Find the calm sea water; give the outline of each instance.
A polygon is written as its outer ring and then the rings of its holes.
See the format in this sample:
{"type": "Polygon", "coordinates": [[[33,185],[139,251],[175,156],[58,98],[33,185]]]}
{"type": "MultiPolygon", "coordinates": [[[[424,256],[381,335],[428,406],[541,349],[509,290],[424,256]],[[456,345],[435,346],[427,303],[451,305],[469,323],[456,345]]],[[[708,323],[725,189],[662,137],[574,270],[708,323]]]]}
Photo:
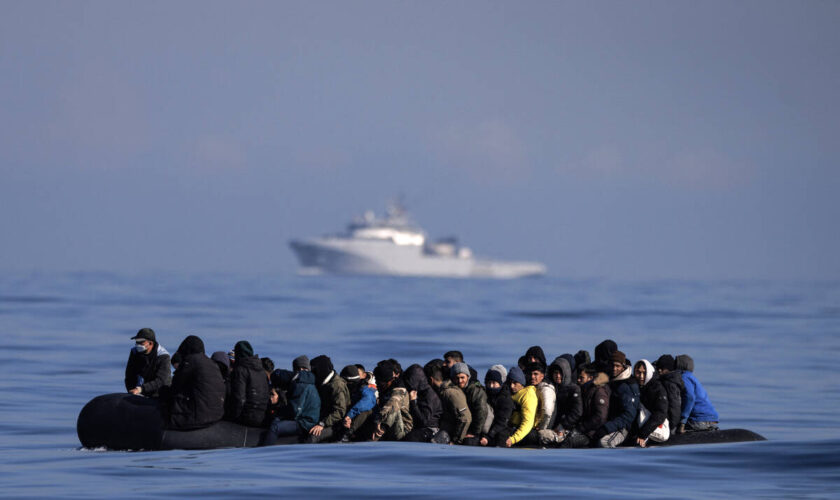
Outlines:
{"type": "Polygon", "coordinates": [[[3,275],[0,281],[0,495],[6,497],[135,497],[281,495],[385,497],[434,496],[497,497],[548,495],[605,498],[628,497],[707,498],[739,496],[838,498],[840,483],[840,283],[653,281],[649,282],[569,281],[554,278],[504,281],[279,276],[71,273],[3,275]],[[209,351],[230,349],[240,338],[250,340],[259,355],[272,357],[278,367],[289,367],[295,356],[328,354],[337,368],[359,362],[371,367],[381,358],[396,357],[405,368],[458,348],[482,376],[491,364],[513,365],[529,345],[541,345],[550,359],[613,338],[632,360],[686,352],[695,359],[697,376],[708,390],[726,428],[747,428],[766,436],[768,442],[678,447],[667,449],[573,450],[514,450],[394,443],[294,446],[203,451],[121,452],[81,449],[74,429],[78,412],[94,395],[123,391],[122,378],[132,336],[140,327],[154,327],[162,344],[173,352],[188,333],[202,336],[209,351]]]}

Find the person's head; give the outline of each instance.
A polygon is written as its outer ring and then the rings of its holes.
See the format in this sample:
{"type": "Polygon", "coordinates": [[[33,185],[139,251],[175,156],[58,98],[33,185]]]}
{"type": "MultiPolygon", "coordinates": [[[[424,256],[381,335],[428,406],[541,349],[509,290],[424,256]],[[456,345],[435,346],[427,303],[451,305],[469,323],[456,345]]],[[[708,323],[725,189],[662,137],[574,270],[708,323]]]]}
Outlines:
{"type": "Polygon", "coordinates": [[[262,367],[266,374],[266,375],[270,377],[270,374],[274,371],[275,367],[274,363],[272,359],[267,357],[265,357],[260,359],[262,367]]]}
{"type": "Polygon", "coordinates": [[[451,366],[450,371],[451,380],[459,387],[463,390],[468,385],[470,378],[470,374],[468,366],[462,362],[458,362],[451,366]]]}
{"type": "Polygon", "coordinates": [[[356,364],[354,365],[358,371],[359,377],[363,380],[367,380],[368,376],[368,375],[364,366],[364,365],[360,364],[356,364]]]}
{"type": "Polygon", "coordinates": [[[528,385],[533,385],[535,386],[539,384],[544,380],[545,376],[545,368],[543,364],[536,362],[531,362],[527,367],[527,371],[526,373],[528,381],[528,385]]]}
{"type": "Polygon", "coordinates": [[[175,352],[171,357],[171,366],[173,370],[177,370],[181,363],[182,359],[181,353],[179,352],[175,352]]]}
{"type": "Polygon", "coordinates": [[[507,376],[507,371],[503,365],[493,365],[488,371],[485,376],[485,386],[488,391],[492,393],[500,390],[507,376]]]}
{"type": "Polygon", "coordinates": [[[347,365],[341,370],[340,375],[345,381],[348,387],[351,392],[358,388],[364,381],[361,377],[360,372],[356,365],[347,365]]]}
{"type": "Polygon", "coordinates": [[[646,385],[653,377],[654,373],[654,369],[650,362],[646,359],[642,359],[635,364],[634,369],[634,375],[640,386],[646,385]]]}
{"type": "Polygon", "coordinates": [[[374,376],[376,380],[377,389],[380,391],[384,391],[392,386],[395,379],[394,372],[394,366],[387,360],[379,363],[374,370],[374,376]]]}
{"type": "Polygon", "coordinates": [[[233,350],[234,352],[234,357],[237,359],[242,359],[254,356],[254,351],[251,345],[248,341],[244,340],[239,340],[235,345],[233,350]]]}
{"type": "Polygon", "coordinates": [[[177,350],[181,355],[182,359],[194,354],[205,354],[205,349],[203,341],[198,336],[192,335],[188,335],[182,342],[177,350]]]}
{"type": "Polygon", "coordinates": [[[310,363],[309,358],[305,355],[301,355],[294,359],[292,363],[293,372],[306,371],[310,371],[310,363]]]}
{"type": "Polygon", "coordinates": [[[443,361],[438,359],[433,359],[426,364],[423,368],[423,370],[430,383],[433,387],[439,387],[443,382],[443,361]]]}
{"type": "Polygon", "coordinates": [[[615,341],[608,339],[603,341],[595,347],[594,354],[594,364],[597,369],[606,373],[611,373],[611,357],[614,352],[618,351],[618,347],[615,341]]]}
{"type": "Polygon", "coordinates": [[[573,381],[572,376],[574,371],[568,359],[567,355],[560,355],[551,364],[548,369],[548,373],[549,381],[559,387],[559,386],[570,385],[573,381]]]}
{"type": "Polygon", "coordinates": [[[517,362],[517,366],[524,372],[525,371],[528,364],[527,357],[523,355],[523,356],[519,357],[517,362]]]}
{"type": "Polygon", "coordinates": [[[675,369],[675,361],[673,356],[668,354],[662,354],[654,363],[654,365],[661,376],[671,372],[675,369]]]}
{"type": "Polygon", "coordinates": [[[532,346],[525,352],[526,363],[533,363],[537,362],[542,364],[544,367],[546,364],[546,357],[543,350],[540,346],[532,346]]]}
{"type": "Polygon", "coordinates": [[[230,369],[230,363],[226,353],[223,351],[217,351],[211,354],[211,358],[219,367],[223,377],[226,378],[229,373],[230,369]]]}
{"type": "Polygon", "coordinates": [[[317,385],[321,385],[333,372],[334,368],[330,358],[325,355],[319,355],[311,360],[310,365],[311,371],[315,376],[317,385]]]}
{"type": "Polygon", "coordinates": [[[593,367],[587,364],[582,366],[578,374],[577,383],[582,386],[588,383],[594,379],[596,373],[593,367]]]}
{"type": "Polygon", "coordinates": [[[526,381],[525,375],[523,371],[518,367],[512,367],[508,372],[507,378],[507,382],[511,389],[511,392],[515,394],[517,392],[525,387],[526,381]]]}
{"type": "Polygon", "coordinates": [[[141,328],[131,340],[135,340],[135,351],[139,353],[148,355],[152,353],[156,343],[156,339],[155,332],[150,328],[141,328]]]}
{"type": "Polygon", "coordinates": [[[627,367],[627,362],[626,357],[624,353],[620,351],[614,351],[611,356],[611,361],[612,371],[611,369],[612,378],[619,376],[627,367]]]}
{"type": "Polygon", "coordinates": [[[393,367],[394,377],[397,377],[396,378],[400,377],[403,371],[401,367],[401,364],[395,359],[391,358],[391,359],[386,360],[391,363],[393,367]]]}
{"type": "Polygon", "coordinates": [[[688,354],[683,354],[676,356],[674,364],[675,369],[685,371],[694,372],[694,361],[688,354]]]}
{"type": "Polygon", "coordinates": [[[463,354],[459,351],[453,350],[447,352],[443,355],[444,367],[448,369],[452,367],[456,363],[463,362],[463,354]]]}

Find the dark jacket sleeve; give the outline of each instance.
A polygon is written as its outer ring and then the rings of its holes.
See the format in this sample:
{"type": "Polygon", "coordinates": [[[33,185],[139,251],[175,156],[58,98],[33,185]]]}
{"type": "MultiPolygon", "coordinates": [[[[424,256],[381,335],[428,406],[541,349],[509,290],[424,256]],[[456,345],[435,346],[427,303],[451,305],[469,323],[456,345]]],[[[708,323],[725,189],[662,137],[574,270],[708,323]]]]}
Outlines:
{"type": "Polygon", "coordinates": [[[230,388],[229,399],[227,403],[227,408],[226,415],[229,420],[237,421],[241,415],[245,404],[247,392],[247,380],[248,374],[247,370],[241,370],[235,368],[230,377],[230,388]]]}
{"type": "Polygon", "coordinates": [[[438,427],[440,416],[442,412],[442,408],[439,397],[431,389],[424,391],[423,396],[410,401],[410,411],[414,424],[414,428],[438,427]]]}
{"type": "Polygon", "coordinates": [[[142,388],[142,393],[147,395],[156,394],[165,386],[169,386],[171,383],[171,371],[170,356],[166,354],[158,355],[157,357],[154,377],[149,380],[144,381],[142,388]]]}
{"type": "Polygon", "coordinates": [[[581,418],[583,411],[583,405],[579,385],[573,384],[567,389],[562,406],[558,405],[557,411],[556,424],[561,426],[566,430],[572,430],[581,418]]]}
{"type": "Polygon", "coordinates": [[[469,435],[478,436],[482,433],[488,415],[487,398],[485,390],[480,386],[476,386],[473,391],[471,400],[469,402],[472,416],[472,420],[467,432],[469,435]]]}
{"type": "Polygon", "coordinates": [[[597,388],[591,397],[590,407],[589,415],[584,416],[581,420],[578,428],[581,432],[590,436],[606,422],[608,417],[609,411],[610,391],[609,387],[605,385],[597,388]]]}
{"type": "Polygon", "coordinates": [[[662,385],[666,388],[668,403],[668,418],[671,429],[676,429],[680,422],[681,403],[681,391],[679,385],[674,383],[667,383],[662,385]]]}
{"type": "Polygon", "coordinates": [[[508,423],[515,408],[515,403],[509,395],[506,396],[502,393],[496,400],[494,407],[494,420],[486,436],[491,442],[501,432],[507,429],[508,423]]]}
{"type": "Polygon", "coordinates": [[[604,424],[604,428],[607,433],[612,433],[624,429],[630,429],[632,426],[638,414],[639,404],[639,400],[638,395],[633,393],[631,384],[627,383],[622,383],[617,387],[618,395],[618,400],[621,405],[621,411],[616,417],[604,424]]]}
{"type": "Polygon", "coordinates": [[[648,389],[650,392],[647,398],[648,405],[646,405],[647,409],[650,413],[649,417],[641,427],[638,433],[638,437],[645,439],[660,425],[666,420],[668,409],[668,398],[665,390],[662,384],[657,383],[648,389]]]}
{"type": "Polygon", "coordinates": [[[338,384],[335,384],[330,386],[330,397],[328,413],[323,416],[322,422],[325,427],[330,427],[343,419],[347,412],[350,401],[349,392],[346,387],[338,384]]]}

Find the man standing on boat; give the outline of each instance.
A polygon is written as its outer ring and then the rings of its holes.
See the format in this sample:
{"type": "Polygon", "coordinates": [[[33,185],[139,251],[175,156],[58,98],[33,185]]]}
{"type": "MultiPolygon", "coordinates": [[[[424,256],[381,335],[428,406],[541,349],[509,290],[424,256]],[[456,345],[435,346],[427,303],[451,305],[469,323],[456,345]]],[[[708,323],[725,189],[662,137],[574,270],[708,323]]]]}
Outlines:
{"type": "Polygon", "coordinates": [[[126,390],[132,394],[150,397],[159,397],[160,388],[171,385],[171,377],[170,356],[166,349],[157,342],[155,332],[150,328],[143,328],[131,339],[135,341],[135,346],[131,351],[127,362],[124,379],[126,390]]]}

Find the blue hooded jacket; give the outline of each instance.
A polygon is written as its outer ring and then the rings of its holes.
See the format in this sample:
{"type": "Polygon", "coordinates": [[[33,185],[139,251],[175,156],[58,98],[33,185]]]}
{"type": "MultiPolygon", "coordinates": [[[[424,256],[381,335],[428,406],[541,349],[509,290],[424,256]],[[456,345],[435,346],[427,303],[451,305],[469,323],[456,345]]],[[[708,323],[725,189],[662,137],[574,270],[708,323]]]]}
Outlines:
{"type": "Polygon", "coordinates": [[[300,428],[306,433],[318,422],[320,414],[320,398],[317,390],[315,386],[315,375],[309,371],[299,371],[291,381],[289,388],[287,392],[289,396],[289,409],[294,414],[288,416],[295,420],[300,428]]]}
{"type": "Polygon", "coordinates": [[[685,370],[682,373],[685,390],[682,395],[682,408],[680,422],[683,424],[690,420],[701,422],[719,422],[719,416],[709,399],[708,394],[700,383],[691,371],[685,370]]]}

